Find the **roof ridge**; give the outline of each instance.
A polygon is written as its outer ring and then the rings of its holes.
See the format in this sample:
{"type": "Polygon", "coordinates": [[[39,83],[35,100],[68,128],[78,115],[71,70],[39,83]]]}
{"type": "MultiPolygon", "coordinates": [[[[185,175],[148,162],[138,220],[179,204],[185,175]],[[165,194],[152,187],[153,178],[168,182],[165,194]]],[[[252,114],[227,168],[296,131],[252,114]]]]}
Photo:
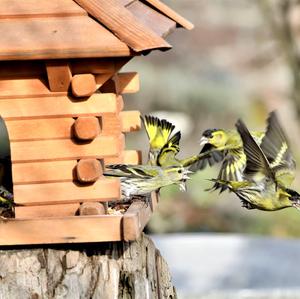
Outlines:
{"type": "Polygon", "coordinates": [[[116,0],[73,0],[78,4],[97,20],[111,31],[122,41],[135,51],[138,52],[155,49],[167,49],[171,48],[171,45],[149,28],[140,22],[135,16],[116,0]]]}
{"type": "Polygon", "coordinates": [[[162,13],[186,29],[191,30],[194,28],[194,25],[186,19],[180,15],[175,11],[165,4],[159,0],[143,0],[154,7],[162,13]]]}

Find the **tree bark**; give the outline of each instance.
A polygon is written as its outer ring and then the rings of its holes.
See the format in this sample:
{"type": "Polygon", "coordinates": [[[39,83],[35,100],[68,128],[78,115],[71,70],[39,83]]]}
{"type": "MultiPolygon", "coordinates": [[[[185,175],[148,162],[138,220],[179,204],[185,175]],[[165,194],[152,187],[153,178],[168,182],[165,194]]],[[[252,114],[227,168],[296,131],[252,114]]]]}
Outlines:
{"type": "Polygon", "coordinates": [[[133,242],[122,242],[87,244],[68,244],[53,246],[20,248],[16,249],[7,248],[0,250],[0,299],[20,298],[25,299],[54,298],[63,298],[74,299],[78,298],[109,299],[128,299],[177,298],[175,289],[172,284],[168,266],[154,245],[150,238],[143,234],[138,240],[133,242]]]}

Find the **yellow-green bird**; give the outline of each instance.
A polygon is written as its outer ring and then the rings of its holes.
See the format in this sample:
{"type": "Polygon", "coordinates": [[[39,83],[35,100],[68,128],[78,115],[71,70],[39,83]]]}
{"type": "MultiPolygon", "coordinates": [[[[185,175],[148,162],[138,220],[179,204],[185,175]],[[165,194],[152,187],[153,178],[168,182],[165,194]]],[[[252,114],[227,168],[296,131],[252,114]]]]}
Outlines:
{"type": "Polygon", "coordinates": [[[158,157],[162,149],[168,142],[171,134],[175,127],[173,124],[164,119],[160,120],[158,117],[150,116],[146,115],[145,117],[140,117],[143,123],[149,140],[149,151],[148,164],[153,165],[159,165],[158,157]]]}
{"type": "MultiPolygon", "coordinates": [[[[242,139],[236,130],[209,129],[204,132],[200,141],[200,145],[204,145],[200,153],[200,154],[209,153],[207,157],[200,160],[191,166],[190,170],[195,171],[203,169],[208,165],[211,166],[214,164],[223,161],[218,175],[217,180],[234,181],[243,181],[243,172],[246,166],[246,156],[243,149],[242,139]]],[[[267,121],[267,126],[266,133],[264,132],[251,131],[251,135],[259,146],[264,139],[262,149],[267,159],[270,163],[271,167],[280,166],[281,170],[276,172],[279,182],[283,180],[286,187],[290,186],[295,176],[295,163],[291,154],[286,136],[280,124],[276,114],[274,111],[269,114],[267,121]],[[282,167],[282,162],[284,157],[290,158],[285,163],[285,167],[282,167]]],[[[212,189],[220,189],[221,192],[227,188],[223,185],[219,185],[216,181],[212,189]]]]}
{"type": "Polygon", "coordinates": [[[242,121],[238,120],[236,127],[242,141],[245,155],[246,155],[246,166],[243,173],[243,181],[218,180],[213,180],[222,186],[226,186],[229,190],[233,192],[239,197],[243,204],[247,209],[256,209],[268,211],[273,211],[291,207],[300,208],[300,194],[284,186],[280,180],[277,180],[277,177],[281,179],[283,177],[277,173],[279,173],[289,165],[290,161],[289,155],[280,155],[279,157],[278,151],[274,150],[273,146],[276,141],[272,140],[276,135],[269,133],[273,131],[273,128],[266,132],[267,137],[262,142],[262,146],[267,153],[273,155],[277,151],[278,161],[280,156],[281,163],[277,163],[276,158],[272,163],[276,162],[273,167],[271,165],[261,147],[259,146],[242,121]]]}
{"type": "Polygon", "coordinates": [[[185,180],[189,179],[188,175],[190,171],[180,166],[175,166],[163,168],[159,166],[147,165],[135,165],[117,164],[115,165],[110,165],[106,166],[106,170],[104,173],[105,176],[117,177],[120,178],[121,184],[121,188],[123,196],[128,199],[134,196],[139,195],[146,195],[153,191],[157,190],[168,185],[177,184],[181,189],[185,190],[185,180]]]}
{"type": "Polygon", "coordinates": [[[201,159],[202,159],[210,154],[210,152],[201,153],[184,159],[177,159],[176,157],[180,150],[179,143],[180,143],[181,135],[180,131],[176,132],[172,137],[171,135],[175,127],[172,123],[169,122],[165,119],[160,119],[156,117],[146,115],[145,118],[141,117],[143,123],[148,136],[149,142],[149,157],[148,164],[160,166],[164,168],[174,166],[179,166],[188,167],[201,159]]]}

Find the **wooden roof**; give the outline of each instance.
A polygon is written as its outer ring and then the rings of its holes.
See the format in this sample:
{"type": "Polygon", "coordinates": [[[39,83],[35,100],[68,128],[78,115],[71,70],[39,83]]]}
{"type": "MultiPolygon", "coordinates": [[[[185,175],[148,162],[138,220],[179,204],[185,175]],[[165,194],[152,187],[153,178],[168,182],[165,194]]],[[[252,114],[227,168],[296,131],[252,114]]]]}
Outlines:
{"type": "Polygon", "coordinates": [[[15,60],[38,59],[99,57],[133,56],[137,53],[157,49],[168,49],[172,46],[163,39],[177,27],[183,27],[187,29],[192,29],[193,25],[164,4],[157,0],[146,0],[142,1],[132,0],[30,0],[23,1],[14,0],[0,0],[0,60],[15,60]]]}

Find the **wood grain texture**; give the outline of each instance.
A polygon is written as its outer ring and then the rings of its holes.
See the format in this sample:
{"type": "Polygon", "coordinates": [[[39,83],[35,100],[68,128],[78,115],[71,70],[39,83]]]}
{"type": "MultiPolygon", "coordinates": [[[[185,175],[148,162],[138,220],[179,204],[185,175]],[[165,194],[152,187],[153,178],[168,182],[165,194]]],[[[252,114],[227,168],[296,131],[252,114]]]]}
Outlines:
{"type": "Polygon", "coordinates": [[[172,9],[162,2],[158,0],[144,0],[162,13],[169,17],[171,19],[175,21],[181,26],[186,29],[190,30],[194,28],[194,25],[190,22],[181,16],[172,9]]]}
{"type": "Polygon", "coordinates": [[[23,78],[17,79],[13,78],[7,79],[0,79],[0,99],[17,98],[26,98],[35,97],[52,96],[65,95],[67,94],[66,90],[65,92],[52,93],[49,88],[47,80],[46,80],[41,77],[39,78],[23,78]]]}
{"type": "Polygon", "coordinates": [[[11,155],[12,163],[59,160],[68,160],[86,158],[99,158],[118,155],[120,151],[122,151],[124,147],[124,136],[120,135],[121,136],[100,136],[92,141],[91,142],[82,144],[76,143],[69,139],[47,140],[34,141],[14,142],[11,143],[11,155]]]}
{"type": "Polygon", "coordinates": [[[125,241],[129,241],[137,239],[150,219],[156,205],[157,199],[154,191],[149,197],[149,202],[141,201],[137,201],[133,202],[125,213],[123,217],[123,236],[125,241]]]}
{"type": "Polygon", "coordinates": [[[104,79],[101,87],[100,85],[100,91],[103,93],[114,93],[119,94],[134,93],[138,92],[140,87],[139,78],[138,74],[135,72],[127,72],[125,73],[119,73],[114,75],[110,78],[105,80],[104,82],[104,79]]]}
{"type": "Polygon", "coordinates": [[[52,161],[24,163],[17,163],[12,165],[13,179],[14,185],[23,184],[45,183],[50,182],[72,182],[75,178],[75,168],[77,164],[77,160],[68,160],[66,161],[52,161]]]}
{"type": "Polygon", "coordinates": [[[31,141],[35,140],[56,139],[64,139],[72,137],[72,127],[75,121],[73,118],[46,118],[44,119],[36,119],[14,120],[10,120],[6,121],[6,126],[8,130],[10,139],[11,142],[20,141],[31,141]]]}
{"type": "Polygon", "coordinates": [[[106,213],[105,203],[93,202],[85,202],[81,204],[79,210],[79,214],[80,216],[87,215],[105,215],[106,213]]]}
{"type": "Polygon", "coordinates": [[[88,202],[92,201],[96,202],[101,201],[105,201],[118,200],[120,197],[120,184],[118,179],[109,179],[103,178],[91,185],[80,186],[72,182],[47,183],[43,184],[14,185],[14,200],[16,204],[27,205],[59,204],[68,203],[88,202]]]}
{"type": "Polygon", "coordinates": [[[140,83],[139,76],[137,72],[126,72],[122,73],[118,73],[116,76],[118,77],[119,91],[121,94],[134,93],[138,92],[140,88],[140,83]]]}
{"type": "MultiPolygon", "coordinates": [[[[65,161],[50,161],[23,163],[16,163],[12,165],[13,175],[13,181],[14,185],[25,184],[45,183],[52,182],[71,182],[76,179],[76,175],[75,168],[77,164],[77,160],[67,160],[65,161]]],[[[104,158],[104,163],[107,164],[125,163],[126,164],[141,164],[141,152],[133,150],[127,150],[125,151],[121,151],[118,156],[114,157],[110,157],[104,158]]]]}
{"type": "Polygon", "coordinates": [[[109,57],[120,56],[130,56],[132,53],[128,46],[100,24],[87,16],[76,16],[65,18],[61,17],[18,19],[6,19],[0,20],[0,60],[50,59],[61,58],[109,57]]]}
{"type": "Polygon", "coordinates": [[[93,242],[118,241],[122,239],[121,234],[121,224],[122,216],[80,216],[54,218],[56,217],[29,219],[2,220],[0,224],[0,244],[4,245],[39,244],[68,243],[93,242]]]}
{"type": "Polygon", "coordinates": [[[11,142],[22,141],[32,141],[54,139],[64,139],[73,138],[75,133],[79,139],[86,140],[92,140],[98,136],[112,134],[119,135],[121,132],[126,133],[138,130],[141,128],[140,117],[140,111],[123,111],[118,114],[104,114],[99,118],[94,116],[80,117],[75,120],[72,118],[55,118],[33,119],[11,120],[7,120],[6,124],[9,134],[11,142]]]}
{"type": "Polygon", "coordinates": [[[121,131],[124,132],[132,132],[137,131],[141,129],[141,125],[140,112],[138,111],[123,111],[121,112],[120,113],[121,127],[121,131]]]}
{"type": "MultiPolygon", "coordinates": [[[[129,61],[133,57],[111,57],[107,58],[89,58],[71,59],[67,59],[71,67],[72,74],[85,74],[83,73],[101,74],[108,73],[113,74],[116,72],[129,61]]],[[[0,61],[0,76],[1,80],[8,79],[15,79],[38,78],[47,76],[45,64],[45,60],[26,60],[24,61],[0,61]]]]}
{"type": "Polygon", "coordinates": [[[176,22],[171,19],[139,1],[136,1],[127,6],[127,7],[130,12],[141,22],[146,26],[149,28],[151,28],[154,32],[160,36],[165,37],[176,29],[176,22]]]}
{"type": "Polygon", "coordinates": [[[100,116],[104,113],[115,113],[119,108],[118,100],[114,94],[95,94],[86,100],[81,100],[69,98],[66,96],[34,98],[22,99],[18,98],[12,99],[4,99],[0,100],[0,109],[2,117],[6,120],[28,119],[37,118],[62,117],[96,116],[100,116]]]}
{"type": "Polygon", "coordinates": [[[102,165],[100,161],[96,159],[82,159],[77,163],[76,168],[76,176],[79,181],[83,183],[91,183],[95,182],[102,176],[103,172],[103,170],[102,165]]]}
{"type": "Polygon", "coordinates": [[[69,89],[71,83],[72,77],[70,66],[68,62],[64,61],[52,60],[54,61],[50,61],[46,62],[46,68],[48,80],[49,87],[52,92],[67,92],[69,89]]]}
{"type": "Polygon", "coordinates": [[[32,0],[21,1],[17,0],[0,0],[0,5],[1,9],[0,14],[0,19],[7,18],[19,18],[48,17],[62,16],[64,17],[68,16],[81,15],[87,15],[86,11],[81,8],[77,5],[71,0],[50,0],[52,1],[44,0],[38,0],[40,1],[32,0]]]}
{"type": "Polygon", "coordinates": [[[76,74],[78,75],[74,75],[71,82],[71,86],[72,94],[77,97],[85,97],[90,96],[96,91],[97,87],[95,77],[93,74],[76,74]]]}
{"type": "Polygon", "coordinates": [[[48,205],[34,206],[30,206],[20,207],[22,206],[15,207],[15,217],[18,218],[35,218],[56,217],[62,217],[75,216],[76,212],[78,211],[80,207],[80,203],[76,203],[72,204],[68,204],[48,205]]]}
{"type": "Polygon", "coordinates": [[[80,117],[75,120],[74,125],[74,134],[77,139],[82,140],[92,140],[96,138],[101,132],[100,122],[100,118],[99,118],[92,116],[90,117],[80,117]]]}
{"type": "Polygon", "coordinates": [[[145,26],[137,19],[120,3],[116,0],[74,0],[91,15],[108,28],[131,48],[135,51],[138,52],[146,50],[159,49],[168,49],[172,47],[163,39],[149,28],[145,26]]]}

